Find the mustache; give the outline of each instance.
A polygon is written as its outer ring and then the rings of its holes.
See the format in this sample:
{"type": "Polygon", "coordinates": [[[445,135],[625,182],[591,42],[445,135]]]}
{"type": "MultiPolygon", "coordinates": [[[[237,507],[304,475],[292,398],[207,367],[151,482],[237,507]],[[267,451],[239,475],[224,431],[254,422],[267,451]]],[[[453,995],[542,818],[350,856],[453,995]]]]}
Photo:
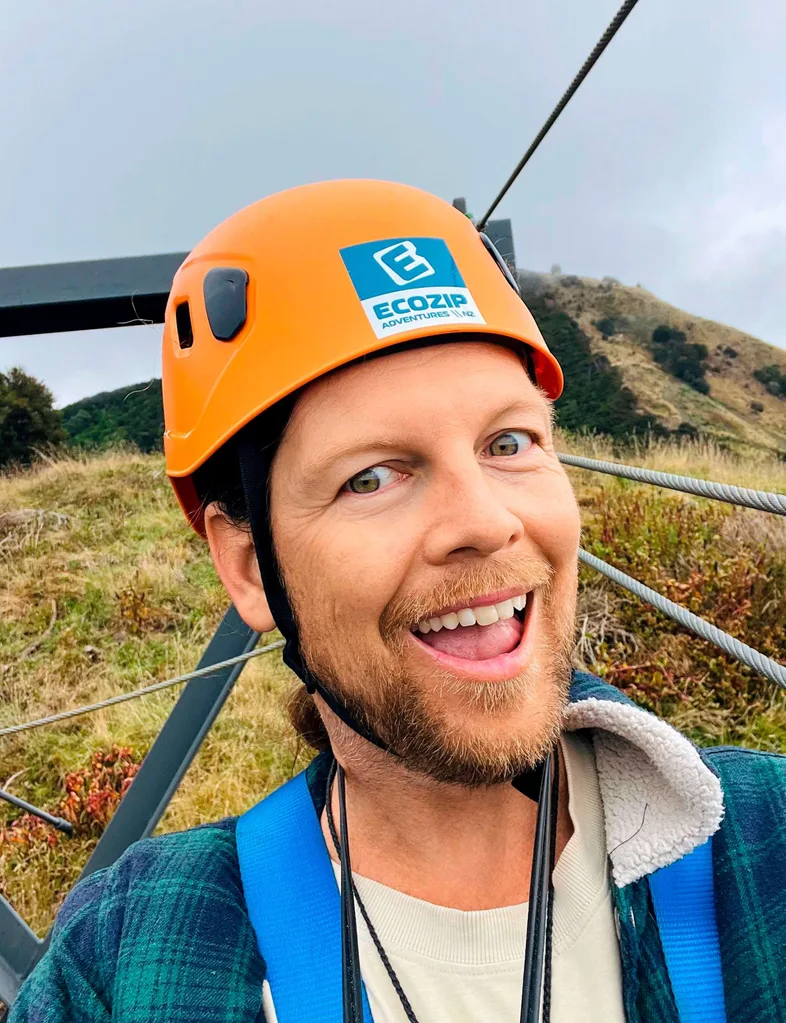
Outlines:
{"type": "Polygon", "coordinates": [[[434,614],[436,610],[446,606],[468,604],[482,594],[518,587],[523,592],[538,588],[548,588],[554,576],[554,569],[546,562],[532,555],[522,553],[506,555],[448,567],[439,581],[430,587],[398,594],[391,599],[380,617],[380,632],[385,641],[392,641],[405,630],[409,630],[415,623],[434,614]]]}

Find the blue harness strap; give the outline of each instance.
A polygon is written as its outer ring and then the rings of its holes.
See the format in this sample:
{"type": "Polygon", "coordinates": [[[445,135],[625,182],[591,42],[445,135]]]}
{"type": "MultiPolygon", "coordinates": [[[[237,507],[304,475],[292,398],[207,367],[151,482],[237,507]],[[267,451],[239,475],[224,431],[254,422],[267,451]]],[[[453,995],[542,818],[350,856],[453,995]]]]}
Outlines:
{"type": "MultiPolygon", "coordinates": [[[[343,1023],[340,893],[306,781],[304,771],[241,816],[237,823],[236,842],[244,895],[266,971],[278,1023],[343,1023]]],[[[364,1023],[373,1023],[364,987],[363,993],[364,1023]]]]}
{"type": "MultiPolygon", "coordinates": [[[[249,915],[266,968],[278,1023],[343,1023],[340,895],[304,771],[243,815],[237,823],[236,840],[241,876],[249,915]]],[[[719,941],[715,912],[711,840],[673,864],[650,875],[649,882],[664,954],[681,1023],[726,1023],[719,941]]],[[[363,995],[364,1023],[373,1023],[364,986],[363,995]]]]}
{"type": "Polygon", "coordinates": [[[715,910],[712,853],[712,839],[672,864],[653,873],[649,878],[650,887],[664,954],[681,1023],[726,1023],[726,1017],[719,941],[715,910]]]}

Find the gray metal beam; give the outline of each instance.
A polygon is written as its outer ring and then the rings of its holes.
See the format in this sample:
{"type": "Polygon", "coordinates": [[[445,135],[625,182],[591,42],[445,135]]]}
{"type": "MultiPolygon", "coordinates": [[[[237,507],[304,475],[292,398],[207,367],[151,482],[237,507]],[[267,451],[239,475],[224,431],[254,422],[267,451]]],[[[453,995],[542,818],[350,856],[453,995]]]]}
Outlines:
{"type": "Polygon", "coordinates": [[[188,253],[170,253],[156,255],[0,269],[0,337],[123,326],[142,321],[163,322],[164,311],[174,274],[188,253]]]}
{"type": "MultiPolygon", "coordinates": [[[[150,835],[157,824],[230,693],[245,664],[243,662],[188,683],[146,756],[139,771],[82,872],[80,878],[111,864],[136,840],[150,835]]],[[[4,899],[0,896],[0,999],[10,1006],[23,981],[45,950],[49,939],[38,938],[4,899]]],[[[256,648],[259,635],[242,621],[234,606],[230,606],[199,662],[198,668],[205,668],[256,648]]]]}
{"type": "MultiPolygon", "coordinates": [[[[44,943],[32,931],[6,900],[0,897],[0,1001],[10,1007],[23,981],[38,960],[44,943]]],[[[0,1010],[0,1019],[2,1019],[2,1010],[0,1010]]]]}
{"type": "MultiPolygon", "coordinates": [[[[150,835],[161,817],[244,667],[244,662],[188,683],[144,760],[140,769],[82,872],[81,878],[111,864],[135,841],[150,835]]],[[[244,623],[232,605],[227,612],[199,662],[198,668],[203,668],[251,650],[257,645],[259,635],[244,623]]]]}

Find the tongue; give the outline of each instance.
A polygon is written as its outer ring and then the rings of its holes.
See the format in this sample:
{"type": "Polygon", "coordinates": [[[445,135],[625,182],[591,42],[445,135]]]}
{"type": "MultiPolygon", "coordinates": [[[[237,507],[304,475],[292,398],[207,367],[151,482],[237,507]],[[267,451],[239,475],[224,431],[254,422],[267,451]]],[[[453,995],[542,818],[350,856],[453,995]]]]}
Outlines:
{"type": "Polygon", "coordinates": [[[523,626],[516,616],[487,626],[460,626],[453,630],[443,628],[438,632],[431,632],[427,634],[416,633],[418,639],[434,649],[453,656],[470,660],[483,660],[510,652],[517,646],[520,640],[523,626]]]}

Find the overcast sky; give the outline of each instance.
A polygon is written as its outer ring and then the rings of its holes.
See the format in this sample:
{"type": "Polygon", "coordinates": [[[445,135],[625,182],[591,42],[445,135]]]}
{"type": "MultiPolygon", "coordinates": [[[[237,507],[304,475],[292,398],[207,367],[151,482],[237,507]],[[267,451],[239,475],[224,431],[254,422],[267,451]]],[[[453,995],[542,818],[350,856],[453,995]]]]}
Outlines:
{"type": "MultiPolygon", "coordinates": [[[[613,16],[618,0],[269,0],[23,0],[0,0],[0,266],[186,250],[220,220],[248,202],[288,186],[326,178],[368,176],[409,182],[451,199],[463,194],[476,216],[482,213],[613,16]]],[[[640,283],[667,301],[786,347],[786,9],[780,0],[641,0],[497,213],[512,217],[519,266],[543,271],[556,261],[565,271],[640,283]]],[[[143,328],[0,341],[0,371],[18,363],[45,380],[60,403],[159,374],[159,329],[143,328]]]]}

